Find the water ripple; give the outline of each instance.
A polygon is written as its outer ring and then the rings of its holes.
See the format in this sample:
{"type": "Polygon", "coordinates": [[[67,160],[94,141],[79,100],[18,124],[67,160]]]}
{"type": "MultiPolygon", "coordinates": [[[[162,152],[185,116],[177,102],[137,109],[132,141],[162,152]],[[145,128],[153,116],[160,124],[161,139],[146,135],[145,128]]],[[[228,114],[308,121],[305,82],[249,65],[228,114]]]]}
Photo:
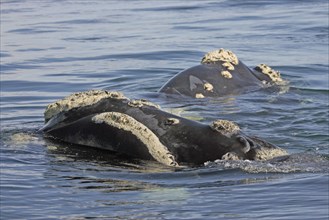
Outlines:
{"type": "Polygon", "coordinates": [[[328,117],[328,24],[327,0],[303,1],[298,0],[286,1],[201,1],[195,0],[186,2],[172,1],[72,1],[56,0],[34,1],[9,0],[1,2],[1,107],[0,162],[1,188],[0,199],[1,219],[12,219],[210,219],[328,219],[328,117]],[[221,118],[237,122],[245,133],[261,137],[288,150],[292,157],[288,162],[281,161],[271,162],[224,161],[210,162],[204,166],[173,169],[154,162],[129,158],[113,153],[44,139],[37,131],[44,123],[43,112],[46,105],[71,93],[91,89],[118,90],[133,98],[146,98],[161,105],[167,111],[205,123],[221,118]],[[199,63],[204,53],[222,47],[230,49],[251,67],[264,62],[280,71],[289,84],[284,86],[249,92],[242,95],[200,100],[165,97],[155,92],[176,73],[199,63]]]}

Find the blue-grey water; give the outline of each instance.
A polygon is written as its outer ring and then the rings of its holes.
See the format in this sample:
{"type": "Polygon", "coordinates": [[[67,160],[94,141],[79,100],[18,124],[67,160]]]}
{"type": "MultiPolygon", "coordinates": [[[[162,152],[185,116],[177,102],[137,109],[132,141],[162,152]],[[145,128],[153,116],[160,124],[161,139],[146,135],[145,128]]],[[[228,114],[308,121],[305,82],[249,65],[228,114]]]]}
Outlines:
{"type": "Polygon", "coordinates": [[[40,0],[1,0],[1,164],[0,219],[328,219],[329,192],[328,185],[329,126],[328,51],[328,14],[329,8],[327,0],[270,0],[170,1],[40,0]],[[235,120],[246,133],[259,136],[280,146],[296,157],[292,162],[279,164],[246,162],[208,163],[203,166],[176,170],[153,162],[128,159],[113,155],[109,152],[52,142],[43,138],[37,131],[43,124],[43,112],[47,104],[72,93],[91,89],[119,90],[129,97],[146,98],[159,104],[168,111],[206,123],[219,118],[235,120]],[[192,101],[187,99],[175,100],[155,95],[157,90],[176,73],[184,69],[198,64],[205,53],[218,48],[229,48],[250,67],[264,62],[280,72],[289,84],[280,88],[263,90],[235,96],[192,101]]]}

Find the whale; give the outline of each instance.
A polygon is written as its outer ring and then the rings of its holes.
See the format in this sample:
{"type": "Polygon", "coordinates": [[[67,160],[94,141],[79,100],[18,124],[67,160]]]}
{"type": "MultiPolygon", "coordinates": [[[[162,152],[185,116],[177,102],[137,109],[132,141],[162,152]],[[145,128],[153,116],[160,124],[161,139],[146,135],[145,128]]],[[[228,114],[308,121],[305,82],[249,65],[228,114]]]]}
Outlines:
{"type": "Polygon", "coordinates": [[[258,137],[248,135],[240,129],[237,123],[227,120],[219,119],[207,124],[181,117],[162,110],[159,105],[144,99],[130,99],[120,92],[101,90],[91,90],[89,91],[75,93],[48,105],[44,111],[45,125],[40,129],[46,137],[52,139],[69,143],[103,149],[146,160],[155,160],[164,165],[176,167],[188,165],[200,165],[208,161],[213,161],[217,159],[226,160],[267,160],[288,154],[285,150],[258,137]]]}
{"type": "Polygon", "coordinates": [[[273,69],[269,66],[265,64],[260,64],[253,68],[252,69],[245,65],[232,51],[222,48],[206,53],[202,59],[200,64],[184,70],[178,73],[160,88],[158,92],[162,93],[171,94],[196,98],[217,97],[228,95],[235,95],[252,91],[262,88],[266,88],[275,85],[280,85],[286,83],[281,77],[280,72],[273,69]]]}

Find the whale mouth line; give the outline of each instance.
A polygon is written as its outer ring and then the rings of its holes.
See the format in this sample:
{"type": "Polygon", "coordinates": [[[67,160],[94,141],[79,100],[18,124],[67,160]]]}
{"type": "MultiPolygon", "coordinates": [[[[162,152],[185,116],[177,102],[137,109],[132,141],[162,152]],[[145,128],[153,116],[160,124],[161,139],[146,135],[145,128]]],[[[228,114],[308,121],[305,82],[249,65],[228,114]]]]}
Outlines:
{"type": "Polygon", "coordinates": [[[246,146],[242,149],[243,151],[243,153],[247,153],[251,150],[257,147],[257,145],[250,137],[246,136],[239,135],[238,138],[239,142],[240,142],[246,146]]]}

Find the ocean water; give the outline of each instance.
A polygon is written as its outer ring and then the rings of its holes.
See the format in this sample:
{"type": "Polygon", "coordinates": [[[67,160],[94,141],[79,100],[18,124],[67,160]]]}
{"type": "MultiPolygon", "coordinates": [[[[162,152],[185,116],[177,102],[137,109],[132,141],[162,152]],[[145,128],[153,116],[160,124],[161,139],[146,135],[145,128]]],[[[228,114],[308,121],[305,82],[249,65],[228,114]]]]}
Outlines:
{"type": "Polygon", "coordinates": [[[162,1],[48,0],[1,0],[1,71],[0,214],[0,219],[328,219],[329,193],[328,157],[329,141],[328,17],[329,1],[279,0],[162,1]],[[238,123],[245,133],[259,136],[282,147],[295,157],[288,163],[248,162],[209,162],[202,166],[179,169],[169,168],[155,162],[123,158],[105,151],[58,143],[43,138],[37,130],[43,126],[43,113],[46,105],[71,93],[91,89],[102,89],[122,91],[128,97],[149,99],[171,112],[206,123],[219,118],[232,120],[238,123]],[[263,62],[281,72],[283,78],[289,81],[289,85],[238,95],[204,100],[172,99],[158,96],[156,92],[163,84],[179,71],[198,64],[205,53],[218,48],[226,48],[235,52],[240,59],[251,67],[263,62]]]}

